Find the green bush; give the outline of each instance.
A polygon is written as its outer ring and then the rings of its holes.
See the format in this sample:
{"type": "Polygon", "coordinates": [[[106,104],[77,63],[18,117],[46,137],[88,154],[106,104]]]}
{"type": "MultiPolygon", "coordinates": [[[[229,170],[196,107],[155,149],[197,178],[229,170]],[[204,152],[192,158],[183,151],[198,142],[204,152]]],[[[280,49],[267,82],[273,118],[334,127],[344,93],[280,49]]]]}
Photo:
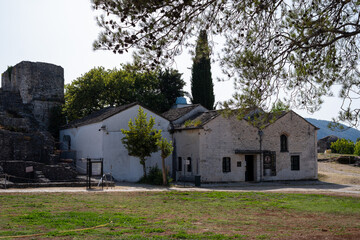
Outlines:
{"type": "Polygon", "coordinates": [[[355,145],[352,141],[345,139],[339,139],[335,142],[331,143],[331,146],[330,146],[333,153],[348,154],[353,154],[354,152],[355,145]]]}
{"type": "MultiPolygon", "coordinates": [[[[150,168],[149,172],[146,177],[143,176],[139,181],[139,183],[143,183],[155,185],[163,185],[162,170],[158,168],[157,164],[156,166],[150,168]]],[[[171,178],[167,175],[167,181],[168,185],[171,181],[171,178]]]]}
{"type": "Polygon", "coordinates": [[[354,153],[355,155],[360,156],[360,141],[357,141],[356,145],[355,143],[354,153]]]}

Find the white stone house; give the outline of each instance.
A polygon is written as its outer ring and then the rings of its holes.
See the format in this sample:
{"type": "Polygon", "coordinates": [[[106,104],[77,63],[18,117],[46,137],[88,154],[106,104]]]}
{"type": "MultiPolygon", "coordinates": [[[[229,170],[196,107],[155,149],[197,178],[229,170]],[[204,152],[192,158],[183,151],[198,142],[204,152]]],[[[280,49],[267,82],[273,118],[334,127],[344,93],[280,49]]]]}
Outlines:
{"type": "MultiPolygon", "coordinates": [[[[137,182],[143,175],[143,169],[138,158],[129,156],[127,150],[120,140],[125,136],[121,133],[121,129],[128,129],[128,123],[130,119],[134,120],[138,113],[140,105],[135,103],[116,107],[109,107],[93,113],[81,119],[72,122],[65,126],[60,131],[60,136],[61,148],[64,150],[72,150],[76,151],[76,157],[78,160],[84,158],[103,158],[104,168],[104,173],[110,173],[118,181],[137,182]]],[[[155,118],[155,128],[162,131],[162,136],[170,141],[171,137],[169,132],[170,126],[170,122],[163,117],[143,107],[142,107],[148,118],[151,116],[155,118]]],[[[156,152],[146,160],[146,167],[157,165],[161,169],[161,159],[160,152],[156,152]]],[[[171,172],[172,161],[171,157],[166,159],[166,165],[171,172]]]]}
{"type": "Polygon", "coordinates": [[[217,111],[207,111],[200,105],[191,105],[178,109],[171,109],[162,115],[172,122],[172,139],[174,144],[173,163],[173,176],[177,179],[191,180],[197,175],[201,175],[201,182],[231,182],[254,181],[293,180],[312,179],[317,179],[317,144],[316,127],[294,112],[290,111],[277,116],[276,121],[268,124],[261,130],[251,124],[246,120],[238,120],[236,116],[225,117],[217,111]]]}

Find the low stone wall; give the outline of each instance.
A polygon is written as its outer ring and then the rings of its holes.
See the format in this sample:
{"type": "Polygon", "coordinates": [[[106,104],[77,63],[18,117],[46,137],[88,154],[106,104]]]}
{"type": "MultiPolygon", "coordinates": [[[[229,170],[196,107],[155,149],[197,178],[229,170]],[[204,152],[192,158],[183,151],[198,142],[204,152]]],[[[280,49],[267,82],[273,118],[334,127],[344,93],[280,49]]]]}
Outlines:
{"type": "Polygon", "coordinates": [[[36,171],[42,171],[44,165],[40,163],[29,161],[18,161],[14,160],[12,161],[0,161],[0,165],[3,170],[5,174],[9,175],[8,179],[12,182],[21,183],[35,182],[34,173],[36,171]],[[28,173],[26,170],[28,167],[28,173]]]}
{"type": "Polygon", "coordinates": [[[43,172],[46,178],[47,178],[52,181],[71,181],[75,180],[77,176],[77,172],[74,170],[64,165],[45,165],[43,168],[43,172]]]}
{"type": "Polygon", "coordinates": [[[76,171],[72,169],[66,165],[46,165],[41,163],[30,161],[24,161],[14,160],[10,161],[0,161],[0,166],[3,172],[9,176],[9,181],[19,183],[38,182],[35,172],[40,171],[43,173],[46,178],[52,181],[72,181],[76,179],[77,175],[76,171]]]}

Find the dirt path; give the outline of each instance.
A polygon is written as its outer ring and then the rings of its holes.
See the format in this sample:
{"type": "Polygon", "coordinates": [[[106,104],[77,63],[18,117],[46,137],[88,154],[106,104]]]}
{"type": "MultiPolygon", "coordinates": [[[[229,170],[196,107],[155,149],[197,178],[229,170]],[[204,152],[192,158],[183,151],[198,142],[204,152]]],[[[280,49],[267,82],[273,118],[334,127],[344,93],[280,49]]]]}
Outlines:
{"type": "Polygon", "coordinates": [[[65,192],[72,193],[76,192],[85,194],[88,193],[94,194],[102,192],[125,192],[148,191],[221,191],[244,192],[273,192],[296,193],[312,193],[321,194],[342,195],[360,197],[360,185],[344,185],[329,183],[318,181],[291,181],[287,182],[271,182],[251,183],[217,184],[202,184],[201,187],[196,187],[189,185],[177,185],[170,187],[166,187],[136,184],[130,183],[118,183],[116,187],[106,188],[102,190],[86,190],[86,188],[44,188],[22,189],[0,189],[0,194],[15,193],[52,193],[65,192]]]}
{"type": "Polygon", "coordinates": [[[98,190],[88,190],[84,187],[75,187],[71,188],[67,187],[39,188],[17,189],[0,189],[0,194],[13,193],[44,193],[67,192],[81,192],[86,193],[109,192],[149,191],[235,191],[244,192],[248,191],[265,192],[280,192],[303,193],[316,193],[336,195],[348,195],[360,197],[360,168],[357,167],[329,162],[319,162],[319,181],[294,181],[272,182],[251,183],[245,182],[239,183],[217,184],[202,184],[201,187],[196,187],[192,184],[180,184],[169,187],[154,186],[129,183],[118,183],[115,187],[105,188],[102,191],[98,190]]]}
{"type": "Polygon", "coordinates": [[[344,184],[346,185],[348,184],[353,185],[360,185],[360,167],[350,166],[352,165],[341,164],[334,162],[319,162],[318,166],[319,180],[330,183],[340,184],[344,184]]]}

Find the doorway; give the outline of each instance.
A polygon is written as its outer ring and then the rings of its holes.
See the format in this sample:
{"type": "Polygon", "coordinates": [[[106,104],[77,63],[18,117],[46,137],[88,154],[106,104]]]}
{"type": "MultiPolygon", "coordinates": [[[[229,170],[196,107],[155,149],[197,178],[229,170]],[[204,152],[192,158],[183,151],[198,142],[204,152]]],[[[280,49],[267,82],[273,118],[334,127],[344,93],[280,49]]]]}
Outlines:
{"type": "Polygon", "coordinates": [[[254,181],[254,156],[252,155],[245,155],[246,168],[245,175],[245,181],[254,181]]]}

